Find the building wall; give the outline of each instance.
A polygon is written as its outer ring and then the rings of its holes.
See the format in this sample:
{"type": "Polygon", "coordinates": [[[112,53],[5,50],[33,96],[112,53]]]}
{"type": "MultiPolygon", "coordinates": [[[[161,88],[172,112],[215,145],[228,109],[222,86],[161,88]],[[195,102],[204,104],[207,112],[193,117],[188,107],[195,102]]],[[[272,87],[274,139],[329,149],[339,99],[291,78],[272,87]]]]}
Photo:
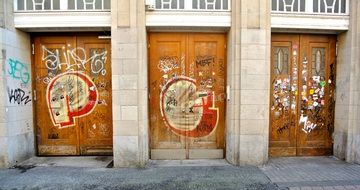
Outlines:
{"type": "Polygon", "coordinates": [[[337,80],[335,118],[334,145],[334,155],[341,159],[346,159],[346,161],[359,163],[360,161],[360,117],[360,110],[359,108],[360,98],[359,94],[360,90],[360,48],[359,50],[360,42],[360,19],[359,21],[360,2],[356,1],[351,1],[350,10],[350,25],[348,31],[338,35],[338,48],[337,71],[337,80]]]}
{"type": "MultiPolygon", "coordinates": [[[[348,33],[345,38],[346,52],[343,52],[345,58],[346,56],[346,61],[342,64],[347,64],[346,70],[348,71],[347,76],[348,74],[347,82],[349,86],[348,94],[348,105],[344,111],[347,113],[347,121],[343,125],[348,127],[347,133],[346,156],[346,161],[356,163],[360,163],[360,18],[360,2],[356,1],[351,1],[351,8],[350,12],[351,16],[350,21],[350,27],[348,33]]],[[[342,98],[339,94],[337,98],[342,98]]],[[[340,109],[340,114],[342,113],[340,109]]]]}
{"type": "MultiPolygon", "coordinates": [[[[229,162],[238,165],[258,165],[267,161],[268,138],[268,118],[269,102],[267,97],[269,93],[269,86],[270,34],[270,7],[269,2],[260,4],[260,0],[254,1],[248,0],[239,2],[233,0],[232,11],[233,26],[228,35],[228,75],[227,82],[231,89],[231,97],[227,105],[226,131],[227,141],[226,145],[227,149],[226,157],[229,162]]],[[[112,1],[112,49],[113,89],[114,141],[114,163],[116,167],[141,166],[145,164],[149,158],[149,140],[147,82],[148,78],[145,18],[145,6],[143,1],[136,1],[122,0],[120,1],[112,1]]]]}
{"type": "Polygon", "coordinates": [[[147,42],[145,24],[145,6],[144,1],[122,0],[111,0],[112,25],[111,29],[112,37],[112,73],[113,95],[113,128],[114,134],[113,138],[114,158],[114,167],[127,167],[144,166],[149,158],[148,149],[148,127],[148,112],[147,67],[147,56],[146,47],[147,42]]]}
{"type": "MultiPolygon", "coordinates": [[[[270,67],[271,34],[270,17],[270,1],[251,0],[232,1],[232,26],[228,32],[227,55],[227,83],[230,88],[230,99],[227,103],[226,118],[226,160],[235,165],[262,165],[268,160],[270,67]]],[[[127,167],[144,166],[149,159],[148,85],[147,40],[145,22],[145,6],[143,0],[112,0],[111,5],[112,22],[111,26],[112,40],[113,130],[114,163],[115,167],[127,167]]],[[[29,34],[15,29],[13,25],[13,0],[0,2],[0,78],[0,101],[0,167],[7,167],[34,155],[34,136],[33,123],[31,73],[31,58],[30,38],[29,34]],[[22,96],[26,99],[21,101],[22,96]]],[[[338,35],[337,85],[334,142],[334,155],[350,162],[360,163],[360,41],[360,2],[353,0],[350,5],[351,11],[350,30],[338,35]]]]}
{"type": "Polygon", "coordinates": [[[229,162],[236,165],[259,165],[267,162],[268,148],[269,114],[269,101],[270,71],[270,34],[271,30],[270,23],[270,1],[250,0],[232,1],[232,26],[228,36],[228,77],[227,81],[231,88],[230,100],[227,105],[226,125],[227,129],[226,135],[227,147],[226,157],[229,162]]]}
{"type": "Polygon", "coordinates": [[[26,159],[34,155],[34,142],[33,121],[32,106],[31,63],[30,55],[31,51],[29,34],[16,30],[13,26],[13,1],[2,1],[0,7],[0,21],[2,21],[2,26],[0,29],[0,71],[1,69],[0,76],[1,80],[0,85],[0,143],[0,167],[8,167],[26,159]]]}

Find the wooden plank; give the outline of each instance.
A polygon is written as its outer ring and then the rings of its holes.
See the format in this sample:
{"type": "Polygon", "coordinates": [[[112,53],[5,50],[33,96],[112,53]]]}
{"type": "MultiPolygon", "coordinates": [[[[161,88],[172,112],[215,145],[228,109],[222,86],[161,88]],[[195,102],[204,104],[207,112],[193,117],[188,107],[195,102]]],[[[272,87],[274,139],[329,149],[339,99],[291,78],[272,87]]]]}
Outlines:
{"type": "Polygon", "coordinates": [[[224,157],[224,150],[222,149],[189,149],[189,159],[223,159],[224,157]]]}
{"type": "Polygon", "coordinates": [[[163,159],[170,160],[181,160],[186,159],[186,154],[187,150],[185,149],[151,149],[150,158],[156,160],[165,160],[163,159]]]}

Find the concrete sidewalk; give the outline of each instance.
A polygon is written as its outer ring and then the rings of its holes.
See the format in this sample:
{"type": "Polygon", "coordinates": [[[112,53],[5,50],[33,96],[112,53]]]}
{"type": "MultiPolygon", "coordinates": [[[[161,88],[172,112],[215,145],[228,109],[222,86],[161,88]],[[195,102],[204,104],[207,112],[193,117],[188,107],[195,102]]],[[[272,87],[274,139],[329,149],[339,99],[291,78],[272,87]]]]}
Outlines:
{"type": "Polygon", "coordinates": [[[226,190],[231,189],[278,189],[303,190],[353,189],[360,190],[360,165],[350,164],[336,159],[332,157],[307,157],[285,158],[276,158],[270,159],[268,163],[261,167],[236,167],[229,164],[224,160],[188,160],[166,161],[150,161],[146,168],[128,168],[124,169],[110,168],[106,168],[112,157],[79,157],[75,158],[67,157],[63,158],[59,157],[33,158],[11,169],[6,169],[0,170],[0,190],[15,189],[123,189],[127,190],[148,189],[167,189],[171,190],[182,189],[222,189],[226,190]]]}
{"type": "Polygon", "coordinates": [[[286,157],[284,158],[276,158],[270,159],[266,165],[260,168],[271,180],[274,183],[281,189],[299,190],[300,189],[328,190],[339,189],[344,190],[349,189],[360,190],[360,165],[354,164],[350,164],[332,157],[286,157]]]}
{"type": "Polygon", "coordinates": [[[209,166],[201,166],[196,163],[200,161],[173,161],[165,163],[151,161],[148,167],[141,169],[125,169],[105,168],[83,167],[49,166],[23,165],[10,169],[0,170],[0,189],[97,189],[122,189],[126,190],[151,189],[177,190],[178,189],[222,189],[226,190],[231,189],[267,189],[271,190],[277,188],[263,173],[258,167],[236,167],[228,164],[223,160],[218,161],[209,161],[209,166]]]}

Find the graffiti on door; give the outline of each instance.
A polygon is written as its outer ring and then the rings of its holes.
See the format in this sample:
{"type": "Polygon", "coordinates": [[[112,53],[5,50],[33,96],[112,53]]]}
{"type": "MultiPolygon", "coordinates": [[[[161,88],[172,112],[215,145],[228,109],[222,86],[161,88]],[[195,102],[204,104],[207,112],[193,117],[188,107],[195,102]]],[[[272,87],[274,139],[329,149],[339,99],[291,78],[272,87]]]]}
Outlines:
{"type": "Polygon", "coordinates": [[[75,117],[82,117],[87,115],[91,113],[94,109],[97,103],[98,99],[98,94],[96,86],[92,80],[86,75],[81,72],[77,71],[69,71],[56,76],[50,82],[47,88],[47,103],[49,110],[50,116],[54,125],[60,128],[72,126],[75,124],[75,117]]]}
{"type": "Polygon", "coordinates": [[[195,137],[203,137],[212,133],[216,127],[218,122],[218,108],[215,107],[215,92],[208,90],[197,90],[196,84],[196,80],[185,76],[180,76],[170,79],[162,88],[160,98],[160,106],[161,114],[166,125],[168,127],[176,134],[184,136],[195,137]]]}
{"type": "Polygon", "coordinates": [[[42,45],[42,59],[44,62],[47,69],[52,70],[60,70],[64,67],[68,71],[78,70],[81,69],[86,70],[86,65],[90,64],[90,70],[92,74],[98,74],[105,75],[106,73],[105,65],[107,58],[107,51],[101,48],[99,49],[93,49],[91,52],[91,56],[87,56],[85,49],[79,47],[71,49],[69,45],[68,49],[62,48],[61,52],[57,49],[53,50],[42,45]],[[60,55],[62,55],[65,61],[61,62],[60,59],[60,55]]]}
{"type": "Polygon", "coordinates": [[[75,117],[83,117],[90,114],[95,109],[96,105],[107,106],[107,102],[104,98],[110,95],[105,88],[107,83],[107,82],[98,77],[105,76],[107,73],[105,66],[107,59],[107,52],[105,48],[93,48],[86,50],[80,47],[73,48],[69,45],[59,48],[52,48],[41,45],[42,55],[42,60],[49,73],[42,80],[47,86],[47,91],[46,98],[50,116],[54,125],[60,128],[75,126],[75,117]]]}

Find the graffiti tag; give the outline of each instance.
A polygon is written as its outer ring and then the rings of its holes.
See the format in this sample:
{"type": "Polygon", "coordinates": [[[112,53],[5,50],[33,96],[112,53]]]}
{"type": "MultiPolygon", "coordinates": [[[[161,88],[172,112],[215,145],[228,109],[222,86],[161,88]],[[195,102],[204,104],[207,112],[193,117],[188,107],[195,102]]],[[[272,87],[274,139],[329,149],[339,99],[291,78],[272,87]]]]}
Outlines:
{"type": "Polygon", "coordinates": [[[61,70],[64,66],[66,71],[72,71],[76,69],[81,69],[86,70],[86,65],[90,63],[90,69],[93,74],[99,74],[105,75],[106,73],[105,65],[107,58],[107,51],[104,49],[91,49],[91,57],[88,57],[85,49],[80,47],[66,50],[63,47],[62,54],[64,57],[65,61],[63,62],[60,61],[60,53],[59,49],[48,49],[44,46],[42,46],[42,59],[45,63],[45,66],[50,70],[61,70]]]}
{"type": "Polygon", "coordinates": [[[158,70],[159,68],[162,72],[166,73],[174,69],[180,68],[179,67],[179,62],[178,57],[174,56],[173,57],[167,56],[163,56],[165,57],[161,57],[158,64],[158,70]]]}
{"type": "Polygon", "coordinates": [[[21,105],[25,105],[30,102],[31,102],[31,98],[30,98],[29,94],[28,94],[23,90],[19,88],[13,89],[9,89],[11,88],[7,87],[8,96],[10,104],[11,103],[17,103],[18,105],[23,104],[21,105]]]}
{"type": "Polygon", "coordinates": [[[30,78],[29,70],[27,65],[17,60],[11,59],[9,59],[8,63],[10,67],[8,71],[8,72],[14,79],[18,79],[22,81],[25,85],[26,84],[29,82],[30,78]]]}
{"type": "Polygon", "coordinates": [[[98,100],[98,94],[96,86],[92,80],[86,75],[80,72],[76,71],[70,71],[61,74],[53,78],[50,82],[47,88],[46,98],[50,116],[54,125],[60,127],[60,128],[72,126],[75,124],[75,117],[80,117],[85,116],[91,113],[94,109],[97,104],[98,100]]]}
{"type": "Polygon", "coordinates": [[[165,125],[171,129],[177,135],[193,137],[203,137],[212,133],[215,129],[218,123],[218,114],[219,110],[215,106],[215,94],[213,91],[205,90],[196,90],[196,82],[194,79],[187,77],[175,77],[167,82],[163,87],[160,96],[160,109],[165,125]]]}
{"type": "Polygon", "coordinates": [[[215,57],[213,56],[197,56],[195,61],[197,69],[200,65],[202,67],[207,66],[211,65],[210,64],[215,62],[215,57]]]}

